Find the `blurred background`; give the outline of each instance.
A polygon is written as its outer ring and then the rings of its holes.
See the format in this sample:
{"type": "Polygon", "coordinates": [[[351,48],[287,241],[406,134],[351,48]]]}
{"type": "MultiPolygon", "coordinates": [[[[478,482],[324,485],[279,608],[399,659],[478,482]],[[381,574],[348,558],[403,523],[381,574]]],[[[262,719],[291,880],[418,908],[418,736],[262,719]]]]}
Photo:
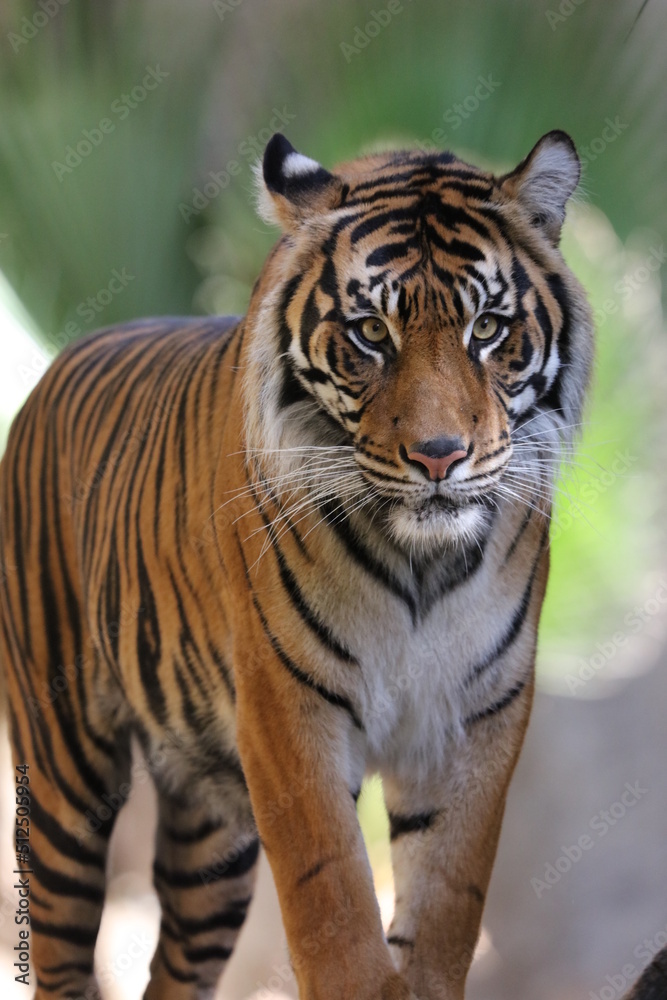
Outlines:
{"type": "MultiPolygon", "coordinates": [[[[667,726],[667,579],[665,497],[667,346],[663,309],[667,227],[667,113],[664,41],[667,36],[666,0],[343,0],[327,5],[309,0],[133,0],[5,2],[0,12],[0,452],[13,415],[58,350],[93,328],[140,315],[243,312],[262,261],[277,236],[254,213],[252,166],[273,131],[284,131],[296,148],[327,165],[382,146],[444,148],[501,172],[514,166],[546,130],[565,128],[579,146],[585,173],[562,236],[565,256],[588,290],[598,325],[598,364],[578,458],[562,475],[552,536],[552,573],[543,617],[538,662],[539,687],[528,739],[514,781],[468,996],[473,1000],[612,1000],[667,939],[667,726]],[[576,852],[583,835],[593,846],[576,852]]],[[[159,920],[149,874],[154,804],[150,787],[142,785],[122,812],[114,836],[107,907],[96,960],[108,1000],[140,997],[159,920]]],[[[220,999],[295,993],[267,866],[240,945],[219,989],[220,999]]],[[[30,994],[13,980],[12,802],[7,734],[0,720],[0,979],[12,998],[30,994]]],[[[378,784],[371,780],[359,807],[383,912],[388,921],[393,903],[386,824],[378,784]]]]}

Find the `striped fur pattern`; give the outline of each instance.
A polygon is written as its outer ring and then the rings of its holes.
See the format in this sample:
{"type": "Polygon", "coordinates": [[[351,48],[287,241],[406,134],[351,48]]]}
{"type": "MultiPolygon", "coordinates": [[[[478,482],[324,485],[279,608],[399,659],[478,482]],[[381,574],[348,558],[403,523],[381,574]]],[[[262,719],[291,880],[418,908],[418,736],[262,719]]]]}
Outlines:
{"type": "Polygon", "coordinates": [[[548,525],[555,470],[579,423],[592,357],[591,321],[584,295],[557,248],[560,227],[580,170],[571,139],[557,131],[544,137],[513,173],[498,178],[445,154],[389,153],[356,160],[330,173],[275,135],[265,152],[260,207],[284,232],[261,272],[245,319],[154,319],[100,331],[61,354],[15,420],[1,473],[2,600],[0,650],[7,679],[14,758],[30,766],[33,965],[39,999],[91,995],[93,949],[103,904],[105,854],[115,815],[129,788],[132,738],[142,747],[160,798],[154,879],[163,911],[147,998],[186,1000],[211,996],[250,904],[260,840],[273,869],[300,994],[306,1000],[460,999],[477,937],[508,787],[530,711],[537,626],[548,571],[548,525]],[[354,804],[365,773],[381,773],[390,820],[397,909],[390,931],[383,932],[354,804]]]}

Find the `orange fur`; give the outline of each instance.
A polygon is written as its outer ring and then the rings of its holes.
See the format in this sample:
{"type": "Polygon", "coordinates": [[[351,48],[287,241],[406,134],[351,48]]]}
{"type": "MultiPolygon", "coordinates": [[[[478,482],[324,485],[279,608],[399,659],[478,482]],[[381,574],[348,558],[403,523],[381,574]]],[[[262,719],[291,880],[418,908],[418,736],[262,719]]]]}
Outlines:
{"type": "Polygon", "coordinates": [[[454,1000],[461,997],[478,932],[508,786],[529,717],[538,619],[547,579],[550,496],[560,446],[578,422],[591,363],[591,325],[585,297],[557,251],[558,229],[577,163],[570,142],[553,132],[509,179],[495,178],[450,157],[407,153],[367,157],[330,174],[274,138],[265,155],[263,205],[287,230],[265,264],[245,319],[149,320],[99,332],[59,356],[14,422],[0,478],[2,560],[15,569],[3,579],[0,652],[7,676],[14,761],[29,763],[32,793],[33,955],[38,999],[82,992],[91,980],[94,940],[103,904],[105,851],[130,768],[130,738],[138,738],[155,777],[160,811],[155,874],[164,918],[146,997],[185,1000],[210,994],[234,943],[252,893],[259,837],[273,869],[297,979],[303,1000],[454,1000]],[[391,824],[398,910],[384,937],[353,801],[366,770],[381,772],[391,824]],[[438,482],[407,454],[448,447],[463,455],[438,482]],[[363,341],[356,322],[360,314],[381,316],[389,332],[381,348],[363,341]],[[488,345],[473,332],[474,317],[486,311],[498,317],[498,339],[488,345]]]}

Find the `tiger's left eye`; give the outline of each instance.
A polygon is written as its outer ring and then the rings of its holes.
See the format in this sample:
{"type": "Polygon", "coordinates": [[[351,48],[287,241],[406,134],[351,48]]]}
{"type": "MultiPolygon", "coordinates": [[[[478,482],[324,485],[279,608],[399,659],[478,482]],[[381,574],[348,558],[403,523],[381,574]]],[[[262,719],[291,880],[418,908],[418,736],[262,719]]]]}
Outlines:
{"type": "Polygon", "coordinates": [[[367,317],[360,322],[359,327],[359,332],[369,343],[376,344],[382,343],[389,335],[388,327],[382,320],[376,317],[367,317]]]}
{"type": "Polygon", "coordinates": [[[490,313],[483,313],[475,320],[472,330],[472,335],[479,340],[489,340],[493,338],[500,328],[500,323],[499,318],[490,313]]]}

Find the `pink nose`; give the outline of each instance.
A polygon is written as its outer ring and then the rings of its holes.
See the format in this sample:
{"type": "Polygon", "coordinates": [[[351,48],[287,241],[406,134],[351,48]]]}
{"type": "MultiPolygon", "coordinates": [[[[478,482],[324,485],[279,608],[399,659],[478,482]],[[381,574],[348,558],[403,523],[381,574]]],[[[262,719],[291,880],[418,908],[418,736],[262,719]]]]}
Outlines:
{"type": "Polygon", "coordinates": [[[466,457],[468,453],[462,446],[460,439],[444,438],[440,438],[425,442],[415,442],[407,453],[408,459],[421,465],[428,474],[429,478],[434,481],[444,479],[453,463],[466,457]]]}

